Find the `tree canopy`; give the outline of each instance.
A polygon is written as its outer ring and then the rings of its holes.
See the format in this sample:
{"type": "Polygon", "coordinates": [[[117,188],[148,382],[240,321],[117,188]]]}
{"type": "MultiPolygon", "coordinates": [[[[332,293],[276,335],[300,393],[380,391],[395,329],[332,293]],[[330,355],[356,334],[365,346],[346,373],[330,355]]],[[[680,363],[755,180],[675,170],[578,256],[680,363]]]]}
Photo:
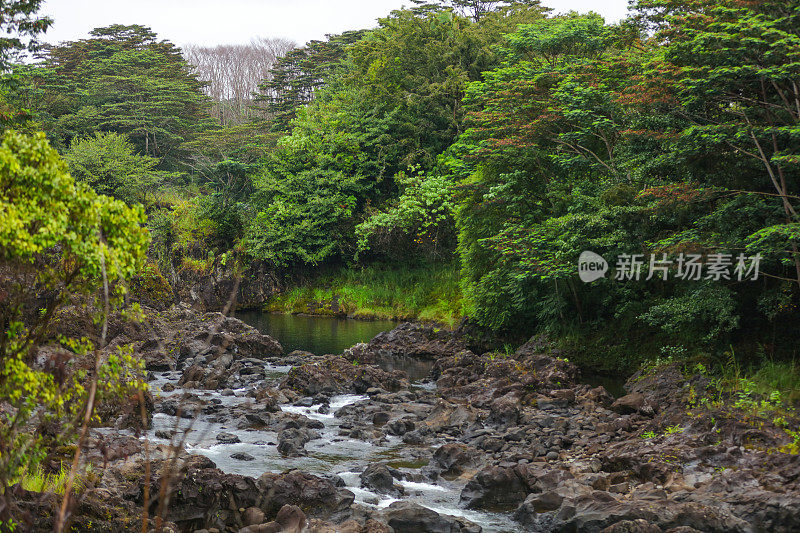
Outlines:
{"type": "Polygon", "coordinates": [[[553,15],[537,1],[418,1],[379,20],[377,27],[333,35],[267,58],[272,66],[253,99],[258,109],[248,109],[248,91],[237,86],[235,117],[220,112],[227,98],[218,90],[213,111],[203,84],[177,48],[141,25],[98,28],[86,39],[50,47],[41,63],[17,68],[21,89],[9,95],[9,103],[27,109],[63,154],[75,176],[99,191],[146,204],[159,263],[174,276],[184,268],[209,269],[221,255],[284,272],[320,265],[458,263],[472,321],[499,332],[538,330],[561,336],[576,329],[600,335],[616,327],[676,350],[689,346],[711,350],[795,316],[800,288],[800,258],[797,207],[800,44],[796,4],[788,0],[637,0],[630,17],[612,25],[595,13],[553,15]],[[745,283],[735,275],[680,281],[687,255],[705,269],[724,259],[732,272],[739,258],[760,258],[760,283],[745,283]],[[617,257],[660,259],[640,266],[645,273],[660,264],[668,279],[615,279],[617,257]],[[589,250],[611,262],[611,274],[588,285],[578,276],[578,259],[589,250]]]}
{"type": "Polygon", "coordinates": [[[42,64],[24,69],[21,74],[29,76],[29,88],[23,96],[24,103],[37,112],[39,120],[57,149],[65,150],[75,138],[93,134],[98,130],[126,134],[142,154],[163,160],[166,167],[174,167],[188,156],[181,145],[211,123],[208,115],[209,99],[203,92],[204,83],[196,78],[177,47],[167,41],[158,41],[155,33],[143,26],[116,25],[92,30],[90,38],[49,47],[42,64]]]}

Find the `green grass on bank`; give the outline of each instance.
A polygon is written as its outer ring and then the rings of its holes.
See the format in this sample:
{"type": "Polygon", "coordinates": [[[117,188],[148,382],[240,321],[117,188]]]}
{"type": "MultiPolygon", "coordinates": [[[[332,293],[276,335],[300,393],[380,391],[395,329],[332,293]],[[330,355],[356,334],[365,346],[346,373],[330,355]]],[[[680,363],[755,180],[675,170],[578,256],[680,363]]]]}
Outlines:
{"type": "MultiPolygon", "coordinates": [[[[60,495],[64,493],[70,473],[70,469],[69,465],[64,464],[59,471],[52,473],[45,473],[40,465],[31,468],[20,476],[14,483],[19,483],[24,490],[41,493],[52,493],[60,495]]],[[[92,476],[91,464],[86,471],[79,472],[73,481],[73,490],[77,493],[81,492],[88,478],[92,476]]]]}
{"type": "Polygon", "coordinates": [[[791,404],[796,404],[800,402],[800,365],[794,361],[776,361],[769,359],[764,360],[759,364],[744,369],[733,359],[726,364],[722,366],[721,374],[723,382],[729,390],[744,390],[768,397],[776,392],[780,393],[780,398],[791,404]]]}
{"type": "Polygon", "coordinates": [[[392,268],[376,266],[343,269],[332,274],[322,276],[279,295],[266,303],[266,310],[273,312],[333,315],[343,313],[356,318],[373,319],[411,319],[435,321],[455,325],[466,313],[466,305],[460,288],[458,267],[454,264],[439,265],[413,268],[392,268]]]}
{"type": "Polygon", "coordinates": [[[560,351],[587,374],[628,377],[638,370],[656,369],[662,365],[680,363],[691,373],[698,363],[704,366],[715,379],[720,389],[729,393],[735,393],[745,387],[750,393],[768,396],[777,391],[785,402],[800,406],[800,364],[793,354],[785,351],[772,355],[757,338],[750,337],[742,338],[725,348],[694,346],[687,340],[668,336],[652,328],[636,327],[630,324],[618,323],[616,327],[599,330],[581,329],[560,331],[550,336],[560,351]]]}

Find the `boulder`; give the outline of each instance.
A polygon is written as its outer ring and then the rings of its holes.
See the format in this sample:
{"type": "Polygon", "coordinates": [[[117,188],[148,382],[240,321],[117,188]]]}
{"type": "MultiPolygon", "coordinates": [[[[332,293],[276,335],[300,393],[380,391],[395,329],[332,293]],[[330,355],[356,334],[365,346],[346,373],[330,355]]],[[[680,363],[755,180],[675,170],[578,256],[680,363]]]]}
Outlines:
{"type": "Polygon", "coordinates": [[[402,323],[391,331],[380,333],[367,343],[362,343],[354,346],[343,353],[343,357],[350,361],[356,361],[360,364],[375,364],[384,359],[392,359],[400,357],[414,359],[435,360],[441,357],[451,356],[467,348],[461,336],[448,329],[426,324],[414,323],[402,323]]]}
{"type": "Polygon", "coordinates": [[[393,502],[384,512],[386,523],[393,529],[394,533],[480,533],[483,528],[464,519],[440,514],[430,509],[411,502],[393,502]]]}
{"type": "Polygon", "coordinates": [[[234,434],[226,432],[221,432],[216,435],[216,440],[221,444],[235,444],[241,442],[239,437],[234,434]]]}
{"type": "Polygon", "coordinates": [[[459,443],[448,443],[436,449],[432,457],[431,466],[438,474],[447,477],[454,477],[463,474],[467,468],[475,466],[478,453],[475,449],[459,443]]]}
{"type": "Polygon", "coordinates": [[[339,516],[349,509],[354,500],[354,494],[347,489],[336,487],[331,480],[296,470],[292,470],[279,474],[265,473],[258,479],[257,484],[265,500],[261,507],[268,514],[275,513],[285,505],[296,505],[302,508],[307,515],[317,518],[329,518],[339,516]]]}
{"type": "Polygon", "coordinates": [[[274,521],[258,524],[249,525],[239,530],[239,533],[301,533],[305,530],[307,521],[306,516],[300,508],[294,505],[284,505],[279,511],[274,521]]]}
{"type": "Polygon", "coordinates": [[[294,427],[279,431],[278,438],[278,450],[282,455],[292,457],[305,455],[304,445],[310,441],[320,437],[320,435],[316,430],[305,428],[292,428],[294,427]]]}
{"type": "Polygon", "coordinates": [[[374,463],[369,465],[360,475],[361,487],[369,489],[379,493],[397,496],[401,495],[403,491],[402,488],[394,484],[395,477],[399,478],[402,475],[396,469],[389,468],[385,463],[374,463]]]}
{"type": "Polygon", "coordinates": [[[489,466],[479,471],[467,484],[461,492],[460,498],[461,504],[467,508],[512,509],[521,503],[533,489],[530,482],[527,469],[521,465],[511,467],[489,466]]]}
{"type": "Polygon", "coordinates": [[[292,368],[280,386],[281,389],[289,389],[297,393],[308,396],[316,396],[322,394],[329,396],[335,394],[347,392],[361,394],[372,388],[378,387],[391,391],[395,391],[408,387],[408,380],[406,374],[400,371],[386,372],[375,366],[365,365],[355,365],[340,356],[327,356],[321,362],[309,363],[292,368]]]}
{"type": "Polygon", "coordinates": [[[635,392],[618,398],[611,406],[611,410],[621,414],[632,414],[636,413],[644,415],[651,416],[655,413],[655,406],[651,405],[650,403],[643,393],[635,392]]]}

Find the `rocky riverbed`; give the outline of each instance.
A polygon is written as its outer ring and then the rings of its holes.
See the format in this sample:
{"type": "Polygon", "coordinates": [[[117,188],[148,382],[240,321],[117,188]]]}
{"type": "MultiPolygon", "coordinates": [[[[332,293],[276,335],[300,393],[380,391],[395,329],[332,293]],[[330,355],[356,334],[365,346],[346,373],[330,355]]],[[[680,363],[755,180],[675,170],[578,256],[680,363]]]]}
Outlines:
{"type": "MultiPolygon", "coordinates": [[[[704,375],[690,375],[678,364],[631,376],[624,396],[614,399],[604,388],[581,384],[580,371],[534,337],[511,354],[479,353],[459,333],[408,323],[338,354],[284,353],[280,343],[235,319],[175,306],[134,330],[121,328],[116,343],[132,343],[145,360],[152,377],[152,427],[139,434],[124,413],[110,416],[92,434],[88,457],[97,478],[78,500],[72,519],[77,531],[140,531],[144,511],[152,529],[192,532],[519,532],[800,532],[800,459],[780,450],[792,440],[766,413],[751,413],[698,400],[712,386],[704,375]]],[[[30,530],[47,530],[51,518],[39,511],[48,504],[17,488],[16,503],[28,514],[30,530]]]]}

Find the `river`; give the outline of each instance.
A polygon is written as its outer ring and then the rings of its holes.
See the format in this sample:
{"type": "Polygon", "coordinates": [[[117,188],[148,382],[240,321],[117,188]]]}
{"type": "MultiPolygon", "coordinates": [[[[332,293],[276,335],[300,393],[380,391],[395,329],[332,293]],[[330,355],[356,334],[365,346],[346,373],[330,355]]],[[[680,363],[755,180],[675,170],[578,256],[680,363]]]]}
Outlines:
{"type": "MultiPolygon", "coordinates": [[[[283,457],[277,450],[277,433],[269,431],[236,428],[231,424],[220,424],[211,416],[202,415],[196,420],[181,419],[162,413],[155,414],[149,437],[157,442],[167,442],[156,434],[190,427],[186,440],[187,452],[209,456],[223,472],[258,477],[265,472],[278,473],[294,468],[320,475],[337,474],[355,495],[357,502],[376,508],[383,508],[398,500],[360,487],[359,473],[370,463],[383,461],[407,474],[407,480],[397,482],[405,489],[402,499],[420,504],[439,513],[463,517],[483,527],[484,532],[508,532],[518,530],[509,513],[495,513],[466,510],[459,507],[459,497],[466,481],[438,479],[435,484],[408,480],[416,478],[425,461],[410,465],[399,451],[408,446],[397,437],[389,437],[385,444],[379,445],[341,435],[336,411],[348,405],[371,401],[365,396],[348,394],[330,397],[330,408],[320,411],[320,405],[301,406],[283,405],[281,410],[297,413],[322,422],[321,438],[313,440],[305,446],[308,455],[297,457],[283,457]],[[234,444],[220,444],[215,436],[222,432],[234,434],[242,441],[234,444]],[[253,460],[243,461],[230,456],[243,453],[248,454],[253,460]]],[[[247,312],[236,316],[280,341],[287,353],[296,350],[305,350],[317,354],[338,353],[356,343],[368,341],[378,333],[392,329],[397,324],[387,321],[360,321],[334,318],[281,315],[247,312]]],[[[202,400],[229,408],[252,401],[246,388],[223,394],[219,391],[196,391],[202,400]]],[[[420,367],[417,361],[386,361],[385,367],[407,370],[415,387],[433,388],[434,384],[423,380],[430,366],[420,367]]],[[[176,386],[181,371],[156,373],[151,384],[155,393],[163,397],[182,394],[182,389],[161,390],[168,382],[176,386]]],[[[276,386],[291,367],[264,363],[276,386]]],[[[420,457],[430,456],[435,449],[417,450],[420,457]]]]}

